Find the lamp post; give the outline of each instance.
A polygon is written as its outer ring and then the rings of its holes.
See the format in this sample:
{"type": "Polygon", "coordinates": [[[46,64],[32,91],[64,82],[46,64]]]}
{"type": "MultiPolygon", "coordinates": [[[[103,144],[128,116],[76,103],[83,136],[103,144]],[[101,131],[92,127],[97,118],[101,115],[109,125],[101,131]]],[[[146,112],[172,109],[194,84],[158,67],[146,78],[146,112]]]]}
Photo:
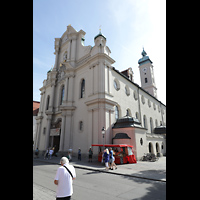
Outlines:
{"type": "Polygon", "coordinates": [[[103,126],[102,130],[103,140],[103,150],[104,148],[104,138],[105,132],[105,128],[103,126]]]}

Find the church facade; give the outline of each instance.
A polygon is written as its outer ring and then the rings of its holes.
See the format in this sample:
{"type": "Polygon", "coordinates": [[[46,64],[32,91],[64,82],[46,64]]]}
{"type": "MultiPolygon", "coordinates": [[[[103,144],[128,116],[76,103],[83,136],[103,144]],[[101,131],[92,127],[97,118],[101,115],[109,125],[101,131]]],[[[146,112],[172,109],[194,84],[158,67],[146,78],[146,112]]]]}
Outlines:
{"type": "MultiPolygon", "coordinates": [[[[84,46],[84,35],[86,34],[83,30],[77,31],[70,25],[69,25],[61,38],[55,38],[55,64],[53,68],[47,72],[47,78],[43,82],[43,86],[40,88],[41,96],[39,112],[36,118],[37,122],[35,149],[38,147],[39,151],[44,151],[49,147],[55,147],[55,151],[62,152],[66,152],[71,148],[76,156],[79,148],[81,148],[82,154],[87,154],[89,147],[93,144],[107,144],[128,143],[133,145],[135,155],[138,160],[145,154],[149,152],[162,155],[166,153],[166,106],[157,99],[157,91],[152,62],[143,48],[142,54],[142,58],[138,61],[141,79],[141,87],[133,81],[133,70],[130,68],[122,72],[120,72],[112,66],[115,62],[111,56],[111,51],[106,44],[107,38],[100,32],[94,38],[94,46],[84,46]],[[102,137],[102,130],[103,126],[105,130],[105,138],[102,137]],[[163,127],[164,131],[159,132],[163,127]]],[[[98,149],[93,148],[94,154],[98,154],[98,149]]]]}

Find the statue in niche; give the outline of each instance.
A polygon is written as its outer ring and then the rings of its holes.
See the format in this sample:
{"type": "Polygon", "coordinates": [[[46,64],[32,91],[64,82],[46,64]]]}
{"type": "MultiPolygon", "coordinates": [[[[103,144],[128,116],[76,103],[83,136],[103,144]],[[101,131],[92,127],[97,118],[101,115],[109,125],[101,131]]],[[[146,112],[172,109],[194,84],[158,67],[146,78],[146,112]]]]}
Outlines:
{"type": "Polygon", "coordinates": [[[63,56],[63,59],[65,63],[67,60],[67,51],[66,51],[63,56]]]}

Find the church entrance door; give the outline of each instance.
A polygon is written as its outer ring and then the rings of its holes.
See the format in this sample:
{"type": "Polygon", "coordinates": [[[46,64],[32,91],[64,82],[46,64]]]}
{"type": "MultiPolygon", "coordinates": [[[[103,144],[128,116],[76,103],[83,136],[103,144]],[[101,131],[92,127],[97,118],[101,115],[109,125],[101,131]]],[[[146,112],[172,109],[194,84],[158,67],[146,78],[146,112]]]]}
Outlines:
{"type": "Polygon", "coordinates": [[[52,145],[54,148],[54,155],[59,151],[60,143],[61,128],[61,118],[58,118],[56,122],[53,124],[55,125],[54,128],[55,132],[56,133],[52,134],[53,139],[52,141],[52,145]]]}
{"type": "Polygon", "coordinates": [[[54,152],[54,153],[58,152],[60,144],[60,136],[54,136],[53,143],[53,147],[55,147],[54,152]]]}

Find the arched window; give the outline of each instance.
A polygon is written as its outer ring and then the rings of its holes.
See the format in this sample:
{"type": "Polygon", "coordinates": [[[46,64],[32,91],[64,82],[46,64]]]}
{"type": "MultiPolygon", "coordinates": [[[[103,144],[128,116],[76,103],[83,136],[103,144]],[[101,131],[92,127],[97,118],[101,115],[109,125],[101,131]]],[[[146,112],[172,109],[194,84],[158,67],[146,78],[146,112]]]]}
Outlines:
{"type": "Polygon", "coordinates": [[[153,153],[153,148],[152,150],[153,147],[151,141],[149,144],[149,153],[153,153]]]}
{"type": "Polygon", "coordinates": [[[117,120],[119,117],[119,111],[118,106],[115,106],[115,119],[117,120]]]}
{"type": "Polygon", "coordinates": [[[80,98],[83,98],[85,95],[85,81],[84,78],[81,82],[81,89],[80,98]]]}
{"type": "Polygon", "coordinates": [[[139,117],[139,113],[137,112],[135,113],[136,119],[139,119],[140,121],[139,117]]]}
{"type": "Polygon", "coordinates": [[[156,143],[156,152],[159,153],[160,153],[160,148],[158,143],[156,143]]]}
{"type": "Polygon", "coordinates": [[[144,115],[143,118],[144,128],[148,129],[147,128],[147,122],[146,115],[144,115]]]}
{"type": "Polygon", "coordinates": [[[80,121],[79,124],[79,130],[82,131],[83,129],[83,121],[80,121]]]}
{"type": "Polygon", "coordinates": [[[46,108],[47,111],[49,107],[50,98],[49,94],[47,97],[46,108]]]}
{"type": "Polygon", "coordinates": [[[129,108],[126,110],[126,116],[130,116],[131,117],[132,116],[131,111],[129,108]]]}
{"type": "Polygon", "coordinates": [[[155,123],[156,128],[158,126],[158,122],[156,118],[155,123]]]}
{"type": "Polygon", "coordinates": [[[150,125],[151,133],[153,133],[153,128],[154,130],[153,124],[153,120],[154,119],[150,118],[150,125]]]}
{"type": "Polygon", "coordinates": [[[64,84],[61,88],[61,94],[60,105],[62,105],[64,97],[64,84]]]}

